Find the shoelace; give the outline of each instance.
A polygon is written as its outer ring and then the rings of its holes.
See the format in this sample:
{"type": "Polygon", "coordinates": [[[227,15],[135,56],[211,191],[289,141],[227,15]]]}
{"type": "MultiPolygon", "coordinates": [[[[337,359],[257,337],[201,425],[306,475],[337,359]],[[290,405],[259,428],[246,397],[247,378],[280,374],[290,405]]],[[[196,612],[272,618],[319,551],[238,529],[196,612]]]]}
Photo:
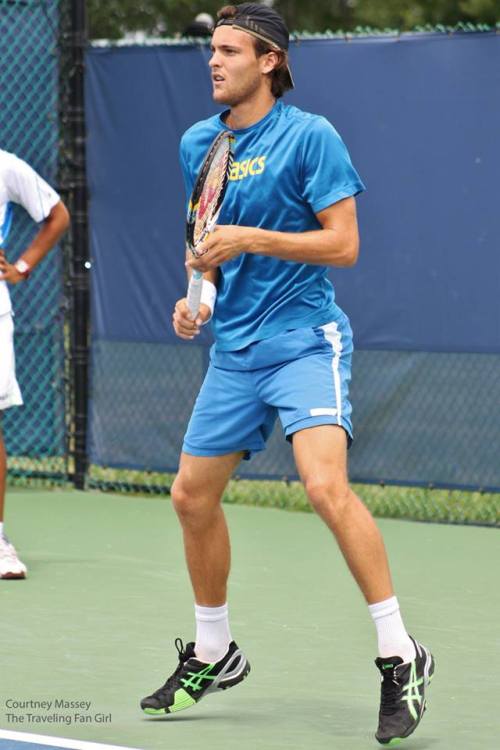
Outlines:
{"type": "Polygon", "coordinates": [[[167,680],[164,685],[154,692],[152,696],[160,697],[170,689],[173,683],[181,671],[188,658],[188,654],[186,652],[185,647],[181,638],[176,638],[174,642],[178,653],[179,663],[175,671],[167,680]]]}
{"type": "Polygon", "coordinates": [[[395,674],[395,669],[391,669],[384,671],[381,689],[381,713],[388,715],[394,714],[398,708],[398,701],[400,694],[400,685],[395,674]]]}

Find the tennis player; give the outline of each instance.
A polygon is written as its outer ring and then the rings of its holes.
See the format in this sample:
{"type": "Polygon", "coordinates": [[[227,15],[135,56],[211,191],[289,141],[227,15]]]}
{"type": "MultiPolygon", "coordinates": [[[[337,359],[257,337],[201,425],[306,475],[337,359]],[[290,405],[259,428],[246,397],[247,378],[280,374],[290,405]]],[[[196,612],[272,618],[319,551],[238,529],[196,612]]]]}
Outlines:
{"type": "MultiPolygon", "coordinates": [[[[0,238],[6,238],[12,219],[12,203],[18,203],[28,212],[35,222],[43,224],[31,243],[14,263],[8,263],[4,250],[0,248],[0,416],[5,409],[23,404],[22,396],[16,379],[13,337],[13,315],[8,286],[26,281],[34,268],[57,242],[69,224],[69,214],[57,193],[25,162],[12,154],[0,149],[0,238]]],[[[0,579],[21,579],[26,577],[27,569],[4,533],[4,510],[6,479],[6,453],[0,428],[0,579]]]]}
{"type": "Polygon", "coordinates": [[[209,368],[189,422],[172,497],[183,530],[186,558],[195,597],[196,639],[185,646],[177,639],[179,666],[163,686],[140,703],[146,714],[161,714],[185,709],[210,692],[237,685],[249,672],[249,662],[232,638],[228,616],[227,585],[230,563],[230,542],[220,498],[238,462],[263,449],[278,414],[294,455],[296,466],[312,506],[334,534],[354,578],[363,593],[377,630],[379,655],[375,661],[383,679],[377,739],[383,744],[412,734],[424,713],[426,688],[435,667],[430,652],[407,634],[392,585],[385,548],[379,531],[368,510],[349,487],[347,476],[347,449],[352,439],[351,408],[347,392],[351,374],[352,335],[348,319],[335,302],[328,268],[353,266],[359,253],[355,198],[364,188],[338,133],[326,119],[282,103],[282,95],[294,86],[287,58],[289,35],[281,15],[265,5],[246,3],[221,9],[213,35],[210,65],[214,101],[229,106],[224,113],[193,125],[182,137],[180,155],[188,196],[209,145],[222,128],[234,132],[235,158],[219,223],[201,249],[201,258],[188,258],[187,266],[204,272],[203,304],[196,320],[191,320],[185,299],[178,300],[173,315],[174,330],[181,339],[193,340],[213,313],[214,342],[209,368]]]}

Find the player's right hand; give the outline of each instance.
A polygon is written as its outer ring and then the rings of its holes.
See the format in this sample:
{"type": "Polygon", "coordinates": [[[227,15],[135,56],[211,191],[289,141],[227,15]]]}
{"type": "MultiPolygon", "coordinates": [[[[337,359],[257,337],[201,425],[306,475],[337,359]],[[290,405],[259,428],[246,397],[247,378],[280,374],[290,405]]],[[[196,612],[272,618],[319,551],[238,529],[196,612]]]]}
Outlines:
{"type": "Polygon", "coordinates": [[[177,301],[174,310],[172,318],[173,326],[175,332],[177,336],[185,340],[192,340],[200,333],[201,325],[209,320],[211,316],[210,308],[206,304],[201,304],[196,320],[193,320],[187,302],[187,298],[184,297],[177,301]]]}
{"type": "Polygon", "coordinates": [[[7,261],[4,250],[0,249],[0,281],[4,281],[11,284],[17,284],[20,282],[25,280],[25,277],[21,274],[19,272],[14,264],[11,264],[7,261]]]}

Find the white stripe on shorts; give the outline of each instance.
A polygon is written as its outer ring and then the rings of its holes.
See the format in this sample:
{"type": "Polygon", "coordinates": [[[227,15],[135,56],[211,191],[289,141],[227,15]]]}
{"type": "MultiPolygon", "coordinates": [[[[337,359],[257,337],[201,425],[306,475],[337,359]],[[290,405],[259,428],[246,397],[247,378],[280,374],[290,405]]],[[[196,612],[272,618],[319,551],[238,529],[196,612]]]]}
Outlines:
{"type": "MultiPolygon", "coordinates": [[[[342,402],[341,385],[339,369],[340,358],[342,353],[342,346],[341,333],[336,322],[334,321],[320,327],[324,332],[326,340],[331,344],[334,355],[332,359],[332,369],[335,394],[337,408],[332,410],[324,408],[321,413],[332,413],[332,416],[337,416],[337,424],[342,425],[342,402]]],[[[319,412],[315,409],[316,414],[319,412]]]]}
{"type": "Polygon", "coordinates": [[[11,312],[0,316],[0,411],[10,407],[23,404],[23,400],[21,394],[16,378],[15,369],[15,359],[13,337],[13,332],[14,328],[11,312]]]}
{"type": "Polygon", "coordinates": [[[310,415],[313,416],[324,416],[322,415],[336,416],[337,414],[337,409],[335,408],[326,407],[324,408],[314,408],[310,409],[310,415]]]}

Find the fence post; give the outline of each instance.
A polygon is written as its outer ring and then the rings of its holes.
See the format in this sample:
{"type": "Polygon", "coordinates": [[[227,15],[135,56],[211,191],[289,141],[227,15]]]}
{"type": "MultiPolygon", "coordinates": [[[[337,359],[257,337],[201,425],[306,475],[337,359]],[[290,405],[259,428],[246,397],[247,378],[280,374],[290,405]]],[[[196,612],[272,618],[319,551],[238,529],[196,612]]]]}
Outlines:
{"type": "Polygon", "coordinates": [[[69,84],[67,122],[69,127],[71,160],[70,199],[72,218],[72,234],[73,242],[70,271],[72,288],[71,345],[73,400],[73,437],[70,448],[74,464],[73,483],[76,489],[84,489],[88,465],[87,443],[89,333],[89,271],[88,222],[88,201],[86,177],[86,141],[84,99],[84,59],[87,42],[86,0],[71,0],[70,41],[71,69],[69,84]]]}

